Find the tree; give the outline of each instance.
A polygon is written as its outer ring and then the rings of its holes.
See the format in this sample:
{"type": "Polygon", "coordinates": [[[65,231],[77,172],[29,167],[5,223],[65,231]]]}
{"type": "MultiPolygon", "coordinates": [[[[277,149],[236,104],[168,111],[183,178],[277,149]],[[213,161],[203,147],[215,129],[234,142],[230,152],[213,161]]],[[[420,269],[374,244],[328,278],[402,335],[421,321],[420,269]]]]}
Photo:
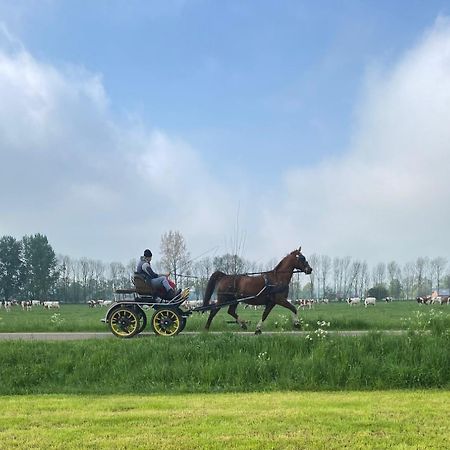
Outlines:
{"type": "Polygon", "coordinates": [[[197,300],[199,297],[203,298],[207,283],[213,270],[213,263],[212,258],[208,256],[201,259],[194,264],[194,275],[196,276],[196,280],[195,284],[197,300]]]}
{"type": "Polygon", "coordinates": [[[321,255],[319,259],[320,259],[319,271],[318,271],[320,279],[321,289],[322,298],[326,297],[325,296],[325,293],[327,289],[327,284],[328,276],[330,272],[331,268],[331,258],[327,255],[321,255]]]}
{"type": "Polygon", "coordinates": [[[378,301],[388,296],[388,292],[387,288],[383,285],[378,285],[369,289],[367,294],[371,297],[375,297],[378,301]]]}
{"type": "Polygon", "coordinates": [[[446,258],[442,257],[438,257],[431,260],[430,265],[431,272],[432,278],[432,283],[434,280],[436,284],[432,287],[436,287],[438,294],[440,291],[440,285],[442,276],[444,271],[447,264],[447,262],[446,258]]]}
{"type": "Polygon", "coordinates": [[[247,265],[245,260],[236,254],[232,254],[228,253],[224,255],[214,257],[213,261],[213,265],[215,270],[219,270],[228,274],[235,274],[233,275],[240,274],[246,272],[246,267],[247,265]]]}
{"type": "Polygon", "coordinates": [[[430,290],[431,286],[427,286],[427,277],[426,277],[429,267],[429,258],[425,257],[418,257],[415,263],[415,275],[417,286],[417,292],[419,296],[423,296],[425,294],[430,290]]]}
{"type": "Polygon", "coordinates": [[[57,268],[57,262],[55,253],[48,241],[47,237],[38,233],[33,236],[24,236],[22,240],[23,250],[24,269],[23,271],[26,282],[26,293],[36,299],[45,299],[54,288],[59,275],[57,268]]]}
{"type": "Polygon", "coordinates": [[[384,285],[386,273],[386,265],[383,263],[379,263],[374,267],[373,272],[373,281],[374,285],[384,285]]]}
{"type": "Polygon", "coordinates": [[[21,281],[22,264],[21,255],[21,249],[22,251],[21,243],[11,236],[5,236],[0,239],[0,291],[5,301],[17,295],[20,289],[21,281]]]}
{"type": "Polygon", "coordinates": [[[161,254],[161,264],[163,268],[171,273],[175,283],[178,285],[178,276],[182,270],[188,269],[190,264],[189,258],[190,256],[187,250],[185,240],[180,232],[170,230],[169,232],[164,234],[161,238],[160,248],[161,254]]]}
{"type": "Polygon", "coordinates": [[[404,265],[402,272],[402,284],[404,287],[404,292],[407,300],[413,297],[413,290],[415,283],[415,278],[416,274],[415,270],[415,266],[413,262],[409,262],[404,265]]]}

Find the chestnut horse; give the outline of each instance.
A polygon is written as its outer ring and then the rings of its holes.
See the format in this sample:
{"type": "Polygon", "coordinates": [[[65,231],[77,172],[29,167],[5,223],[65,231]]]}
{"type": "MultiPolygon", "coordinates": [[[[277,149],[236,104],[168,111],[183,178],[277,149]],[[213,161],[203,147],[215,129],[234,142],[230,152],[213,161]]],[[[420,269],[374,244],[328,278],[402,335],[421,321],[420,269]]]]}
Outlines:
{"type": "Polygon", "coordinates": [[[242,302],[252,305],[266,305],[262,317],[257,325],[255,333],[260,334],[263,323],[275,305],[280,305],[290,310],[294,316],[294,326],[298,327],[300,323],[298,319],[296,308],[287,300],[290,282],[295,269],[310,275],[312,269],[301,252],[301,247],[283,258],[274,269],[256,276],[242,275],[228,275],[220,271],[213,272],[208,282],[203,301],[203,306],[207,306],[214,291],[217,287],[217,308],[211,309],[205,328],[209,329],[211,322],[223,303],[232,303],[229,307],[228,312],[242,328],[246,329],[245,322],[240,319],[236,312],[238,304],[233,302],[240,299],[249,298],[242,302]]]}

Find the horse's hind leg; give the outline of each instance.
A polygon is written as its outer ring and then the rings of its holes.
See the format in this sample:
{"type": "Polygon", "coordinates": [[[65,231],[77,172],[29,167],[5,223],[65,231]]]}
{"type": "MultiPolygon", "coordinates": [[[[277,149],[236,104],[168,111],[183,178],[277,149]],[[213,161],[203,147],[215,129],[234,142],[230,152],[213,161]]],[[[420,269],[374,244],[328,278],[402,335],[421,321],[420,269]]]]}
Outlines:
{"type": "Polygon", "coordinates": [[[275,305],[275,303],[271,303],[273,302],[266,304],[266,306],[261,319],[258,323],[255,332],[255,334],[261,334],[262,332],[261,328],[263,323],[275,305]]]}
{"type": "Polygon", "coordinates": [[[228,313],[236,320],[236,323],[238,323],[242,329],[246,330],[247,328],[247,327],[244,321],[240,319],[236,312],[236,311],[238,304],[233,304],[235,305],[230,305],[228,309],[228,313]]]}
{"type": "Polygon", "coordinates": [[[215,308],[211,310],[205,326],[206,331],[207,330],[209,330],[209,328],[213,319],[218,312],[219,310],[219,308],[215,308]]]}

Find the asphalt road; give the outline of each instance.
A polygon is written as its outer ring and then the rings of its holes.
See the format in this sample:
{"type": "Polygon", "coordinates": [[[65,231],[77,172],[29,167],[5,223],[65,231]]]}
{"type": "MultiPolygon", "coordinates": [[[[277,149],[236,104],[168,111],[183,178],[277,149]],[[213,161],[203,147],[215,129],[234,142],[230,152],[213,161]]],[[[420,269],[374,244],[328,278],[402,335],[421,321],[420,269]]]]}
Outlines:
{"type": "MultiPolygon", "coordinates": [[[[42,340],[49,341],[72,340],[103,339],[115,339],[115,336],[110,332],[47,332],[25,333],[20,332],[16,333],[0,333],[0,340],[29,340],[38,341],[42,340]]],[[[361,336],[369,333],[369,331],[329,331],[329,335],[354,336],[361,336]]],[[[263,332],[264,335],[269,335],[286,334],[303,336],[309,333],[305,331],[281,332],[263,332]]],[[[145,332],[136,337],[141,339],[157,337],[153,332],[145,332]]],[[[402,330],[387,330],[382,332],[392,335],[398,335],[406,332],[402,330]]],[[[195,335],[202,334],[202,332],[183,332],[178,336],[181,337],[184,335],[195,335]]],[[[254,332],[236,332],[236,334],[254,336],[254,332]]],[[[220,334],[223,332],[207,332],[210,334],[220,334]]]]}

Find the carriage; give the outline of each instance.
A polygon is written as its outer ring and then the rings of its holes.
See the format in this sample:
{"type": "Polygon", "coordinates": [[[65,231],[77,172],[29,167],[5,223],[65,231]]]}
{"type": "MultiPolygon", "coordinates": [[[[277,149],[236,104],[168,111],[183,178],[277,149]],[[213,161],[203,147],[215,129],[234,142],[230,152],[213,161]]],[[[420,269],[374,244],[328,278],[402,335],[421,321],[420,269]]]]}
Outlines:
{"type": "Polygon", "coordinates": [[[148,310],[153,312],[150,321],[151,328],[157,335],[168,336],[172,336],[177,334],[183,330],[186,324],[187,318],[192,312],[181,307],[189,296],[189,288],[183,290],[170,300],[166,300],[163,290],[153,288],[146,283],[142,275],[135,273],[133,277],[133,281],[134,287],[129,289],[118,289],[115,291],[121,298],[113,303],[107,311],[105,317],[102,322],[107,323],[111,331],[115,336],[123,338],[130,338],[142,332],[147,326],[148,321],[147,316],[148,310]]]}
{"type": "Polygon", "coordinates": [[[209,329],[211,322],[219,310],[224,307],[228,307],[228,312],[242,328],[246,329],[245,321],[241,320],[236,312],[237,306],[242,302],[253,305],[264,305],[265,307],[261,320],[258,324],[255,333],[260,335],[262,324],[275,305],[279,305],[290,310],[294,317],[294,326],[299,326],[296,308],[287,300],[289,285],[292,276],[296,271],[309,274],[313,271],[299,249],[293,251],[283,258],[272,271],[249,274],[228,275],[220,271],[216,271],[211,275],[206,288],[202,306],[187,310],[184,305],[189,296],[189,287],[181,291],[170,300],[165,299],[165,291],[156,290],[146,283],[142,275],[135,273],[133,279],[134,288],[128,289],[117,289],[115,293],[123,297],[111,305],[102,321],[108,324],[111,331],[116,337],[130,338],[142,332],[147,326],[147,312],[152,311],[150,326],[154,333],[161,336],[173,336],[181,332],[185,327],[188,317],[194,312],[210,312],[205,329],[209,329]],[[217,302],[210,303],[211,295],[217,290],[217,302]]]}

